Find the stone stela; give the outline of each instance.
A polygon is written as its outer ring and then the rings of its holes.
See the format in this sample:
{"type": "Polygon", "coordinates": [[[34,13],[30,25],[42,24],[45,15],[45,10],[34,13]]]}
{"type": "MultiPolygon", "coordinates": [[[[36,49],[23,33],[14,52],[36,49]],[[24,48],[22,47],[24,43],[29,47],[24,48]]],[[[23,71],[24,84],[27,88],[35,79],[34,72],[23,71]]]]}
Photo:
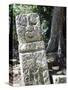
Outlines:
{"type": "Polygon", "coordinates": [[[31,13],[29,14],[20,14],[16,16],[16,29],[18,37],[19,47],[18,46],[19,52],[20,65],[21,69],[21,81],[22,85],[35,85],[46,84],[50,84],[50,82],[48,68],[46,57],[45,48],[45,44],[43,40],[40,28],[40,19],[38,14],[36,13],[31,13]]]}

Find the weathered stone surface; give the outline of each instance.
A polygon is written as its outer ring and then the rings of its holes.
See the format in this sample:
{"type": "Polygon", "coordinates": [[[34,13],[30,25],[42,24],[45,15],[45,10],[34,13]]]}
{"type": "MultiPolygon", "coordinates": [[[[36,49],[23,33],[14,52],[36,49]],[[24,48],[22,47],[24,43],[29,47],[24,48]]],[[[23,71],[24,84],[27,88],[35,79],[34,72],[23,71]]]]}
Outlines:
{"type": "Polygon", "coordinates": [[[25,26],[21,26],[17,28],[17,31],[19,44],[26,42],[25,41],[24,36],[25,38],[25,33],[26,27],[25,26]]]}
{"type": "Polygon", "coordinates": [[[34,31],[34,26],[28,25],[27,24],[26,31],[30,32],[34,31]]]}
{"type": "Polygon", "coordinates": [[[53,83],[56,84],[62,83],[66,83],[66,75],[54,75],[52,76],[53,78],[53,83]]]}
{"type": "Polygon", "coordinates": [[[16,22],[17,26],[26,26],[27,24],[27,15],[23,14],[19,14],[21,15],[16,16],[16,22]]]}
{"type": "Polygon", "coordinates": [[[41,36],[40,28],[37,26],[28,26],[26,27],[25,38],[26,42],[37,41],[42,39],[42,34],[41,36]]]}
{"type": "Polygon", "coordinates": [[[22,15],[18,15],[16,18],[16,29],[17,27],[16,31],[17,30],[19,45],[19,54],[21,69],[21,73],[23,85],[25,84],[26,85],[31,85],[44,84],[48,84],[50,83],[49,79],[49,75],[47,62],[46,58],[45,49],[44,41],[42,40],[42,36],[40,28],[40,22],[39,15],[36,13],[29,13],[31,14],[22,15]]]}
{"type": "Polygon", "coordinates": [[[22,57],[21,61],[22,59],[22,64],[23,68],[22,66],[23,70],[25,83],[25,85],[27,85],[30,84],[28,85],[33,84],[31,85],[36,84],[46,84],[50,83],[49,78],[49,74],[46,72],[48,72],[48,68],[45,55],[45,51],[43,50],[35,52],[25,53],[21,54],[21,59],[22,57]],[[30,76],[31,75],[33,76],[30,76]],[[42,78],[41,79],[41,77],[42,77],[42,78]],[[47,79],[47,80],[46,81],[46,79],[47,79]],[[32,83],[31,84],[31,82],[32,82],[32,83]]]}
{"type": "Polygon", "coordinates": [[[38,30],[37,26],[34,30],[34,27],[29,26],[31,27],[29,27],[21,26],[17,28],[18,39],[20,43],[24,43],[36,41],[42,40],[42,36],[41,35],[40,30],[38,30]]]}
{"type": "Polygon", "coordinates": [[[33,14],[29,14],[28,21],[29,19],[29,25],[36,25],[39,20],[39,17],[37,13],[31,13],[33,14]]]}
{"type": "Polygon", "coordinates": [[[48,70],[44,70],[43,74],[44,82],[45,84],[49,84],[50,83],[49,74],[48,70]]]}
{"type": "Polygon", "coordinates": [[[25,34],[25,38],[26,42],[38,41],[42,40],[42,37],[39,32],[34,30],[35,31],[29,32],[28,30],[25,34]]]}
{"type": "Polygon", "coordinates": [[[10,80],[9,78],[9,84],[15,86],[20,86],[22,84],[21,81],[21,73],[19,64],[15,65],[11,66],[13,65],[9,65],[9,76],[10,80]]]}
{"type": "Polygon", "coordinates": [[[42,33],[40,29],[40,26],[38,25],[34,25],[34,30],[40,32],[38,33],[42,33]]]}
{"type": "Polygon", "coordinates": [[[19,52],[22,53],[20,52],[32,51],[43,49],[45,49],[44,41],[38,41],[36,42],[26,43],[19,45],[19,52]]]}
{"type": "MultiPolygon", "coordinates": [[[[23,62],[27,62],[26,64],[28,64],[30,60],[31,62],[31,59],[34,63],[36,60],[37,66],[38,64],[43,66],[40,67],[44,66],[42,67],[47,67],[47,63],[45,54],[45,50],[39,50],[41,51],[30,52],[24,53],[22,54],[22,58],[23,62]]],[[[24,63],[23,65],[25,65],[24,63]]],[[[29,65],[27,65],[27,66],[28,66],[29,65]]]]}

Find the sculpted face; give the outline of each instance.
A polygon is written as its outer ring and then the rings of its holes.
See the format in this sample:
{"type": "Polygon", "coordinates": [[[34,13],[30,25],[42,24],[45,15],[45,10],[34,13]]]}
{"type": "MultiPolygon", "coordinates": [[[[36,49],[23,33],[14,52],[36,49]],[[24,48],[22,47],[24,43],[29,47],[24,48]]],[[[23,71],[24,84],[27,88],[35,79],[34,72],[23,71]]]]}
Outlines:
{"type": "Polygon", "coordinates": [[[41,40],[42,36],[41,38],[40,31],[40,26],[39,22],[40,24],[39,17],[36,13],[32,13],[34,14],[29,14],[25,15],[21,14],[23,15],[18,15],[16,18],[16,23],[18,38],[20,43],[29,42],[37,41],[41,40]]]}

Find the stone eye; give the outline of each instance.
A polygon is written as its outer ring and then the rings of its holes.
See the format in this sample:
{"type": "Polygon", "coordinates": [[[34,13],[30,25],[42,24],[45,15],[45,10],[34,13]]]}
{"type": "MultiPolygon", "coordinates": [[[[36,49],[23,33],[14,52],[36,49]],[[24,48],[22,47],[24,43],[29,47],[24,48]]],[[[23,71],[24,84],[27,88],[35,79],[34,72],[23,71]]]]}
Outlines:
{"type": "Polygon", "coordinates": [[[18,25],[25,26],[27,26],[27,19],[26,15],[22,15],[18,16],[17,20],[18,18],[18,25]]]}
{"type": "Polygon", "coordinates": [[[29,25],[36,25],[37,21],[37,14],[31,14],[29,17],[29,25]]]}

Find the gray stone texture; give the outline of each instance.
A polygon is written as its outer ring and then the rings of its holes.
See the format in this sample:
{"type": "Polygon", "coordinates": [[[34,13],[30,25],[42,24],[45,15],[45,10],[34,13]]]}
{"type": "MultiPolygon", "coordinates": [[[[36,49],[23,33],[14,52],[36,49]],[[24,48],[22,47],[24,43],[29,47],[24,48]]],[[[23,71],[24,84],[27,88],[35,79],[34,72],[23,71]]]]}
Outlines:
{"type": "Polygon", "coordinates": [[[66,75],[53,75],[52,78],[53,78],[53,82],[54,84],[58,84],[62,83],[62,84],[67,82],[66,77],[66,75]]]}
{"type": "Polygon", "coordinates": [[[22,85],[21,80],[21,74],[20,65],[18,64],[14,64],[15,61],[12,61],[16,59],[14,59],[11,60],[13,64],[11,64],[13,65],[9,64],[9,84],[15,86],[21,86],[22,85]]]}
{"type": "Polygon", "coordinates": [[[34,41],[36,42],[24,43],[20,45],[19,46],[19,51],[21,54],[21,52],[34,51],[38,50],[45,49],[45,46],[44,41],[34,41]]]}
{"type": "Polygon", "coordinates": [[[39,16],[38,15],[34,13],[35,14],[21,15],[21,14],[16,17],[16,28],[17,30],[19,43],[25,43],[29,42],[38,41],[42,40],[42,37],[40,29],[40,25],[39,16]],[[32,24],[31,25],[31,23],[32,23],[32,24]]]}
{"type": "Polygon", "coordinates": [[[16,28],[18,37],[19,45],[19,52],[20,60],[21,70],[21,74],[23,74],[24,80],[24,84],[27,85],[35,85],[44,84],[48,84],[50,83],[49,76],[48,67],[46,57],[45,48],[45,44],[43,40],[40,28],[40,19],[38,14],[36,13],[31,13],[29,14],[21,14],[17,16],[16,17],[16,28]]]}

